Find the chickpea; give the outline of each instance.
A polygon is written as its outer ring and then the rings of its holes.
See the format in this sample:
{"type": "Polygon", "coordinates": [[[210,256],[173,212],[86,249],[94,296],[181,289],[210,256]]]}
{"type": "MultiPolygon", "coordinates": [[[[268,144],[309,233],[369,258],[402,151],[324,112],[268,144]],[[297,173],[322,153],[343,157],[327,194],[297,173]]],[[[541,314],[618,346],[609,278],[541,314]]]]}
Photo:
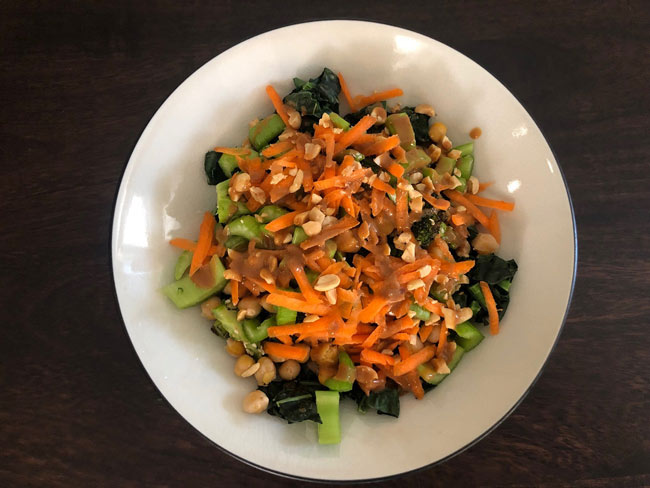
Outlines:
{"type": "Polygon", "coordinates": [[[242,376],[242,374],[255,364],[254,360],[251,356],[244,354],[239,357],[235,363],[234,371],[237,376],[242,376]]]}
{"type": "Polygon", "coordinates": [[[226,342],[226,350],[231,356],[236,357],[240,357],[245,353],[245,349],[243,343],[235,340],[229,337],[226,342]]]}
{"type": "Polygon", "coordinates": [[[301,367],[297,361],[293,360],[288,360],[282,364],[279,369],[279,376],[284,380],[290,381],[296,378],[300,372],[301,367]]]}
{"type": "Polygon", "coordinates": [[[447,133],[447,127],[443,124],[439,122],[435,122],[429,129],[429,135],[434,142],[439,143],[443,140],[447,133]]]}
{"type": "Polygon", "coordinates": [[[321,384],[323,384],[329,379],[333,377],[337,373],[337,369],[335,366],[331,366],[321,365],[318,372],[318,379],[321,384]]]}
{"type": "Polygon", "coordinates": [[[355,253],[359,251],[360,247],[359,243],[353,231],[347,230],[335,238],[336,245],[338,250],[342,252],[349,253],[355,253]]]}
{"type": "Polygon", "coordinates": [[[246,395],[243,401],[243,410],[247,413],[256,414],[265,411],[269,404],[269,400],[265,393],[259,390],[256,390],[246,395]]]}
{"type": "Polygon", "coordinates": [[[212,313],[212,310],[220,305],[221,305],[221,300],[217,297],[212,297],[204,301],[201,305],[201,313],[204,318],[215,321],[215,318],[212,313]]]}
{"type": "Polygon", "coordinates": [[[392,210],[388,209],[384,209],[377,217],[375,221],[377,226],[377,230],[378,230],[380,234],[387,236],[393,232],[395,228],[395,222],[392,210]]]}
{"type": "Polygon", "coordinates": [[[239,300],[238,305],[237,305],[240,312],[244,312],[246,318],[252,318],[257,316],[261,311],[261,305],[259,301],[256,297],[251,296],[247,296],[239,300]]]}
{"type": "Polygon", "coordinates": [[[320,366],[328,366],[335,367],[338,361],[338,347],[332,344],[327,343],[323,343],[312,347],[310,354],[310,358],[320,366]]]}
{"type": "Polygon", "coordinates": [[[276,378],[276,369],[275,365],[271,359],[267,357],[261,357],[258,362],[260,366],[255,374],[255,378],[259,386],[264,386],[268,384],[276,378]]]}

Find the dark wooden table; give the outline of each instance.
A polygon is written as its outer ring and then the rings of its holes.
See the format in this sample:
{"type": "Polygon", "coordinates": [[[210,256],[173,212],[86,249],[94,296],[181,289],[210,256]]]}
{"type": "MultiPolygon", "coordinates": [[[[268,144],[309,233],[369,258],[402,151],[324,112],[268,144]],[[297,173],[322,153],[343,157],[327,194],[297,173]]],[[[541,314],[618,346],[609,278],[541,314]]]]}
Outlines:
{"type": "Polygon", "coordinates": [[[249,468],[215,448],[172,410],[147,377],[125,333],[113,291],[109,253],[113,201],[126,161],[144,126],[168,94],[198,67],[231,46],[261,32],[292,23],[331,17],[366,19],[396,24],[438,39],[473,58],[508,86],[536,119],[556,153],[568,180],[576,212],[580,254],[575,295],[567,323],[542,377],[515,413],[482,442],[442,465],[386,482],[382,486],[496,486],[625,487],[650,486],[650,160],[650,8],[646,1],[571,2],[416,2],[343,2],[338,6],[290,0],[277,2],[79,2],[0,1],[0,215],[2,226],[0,237],[0,486],[298,486],[302,485],[249,468]]]}

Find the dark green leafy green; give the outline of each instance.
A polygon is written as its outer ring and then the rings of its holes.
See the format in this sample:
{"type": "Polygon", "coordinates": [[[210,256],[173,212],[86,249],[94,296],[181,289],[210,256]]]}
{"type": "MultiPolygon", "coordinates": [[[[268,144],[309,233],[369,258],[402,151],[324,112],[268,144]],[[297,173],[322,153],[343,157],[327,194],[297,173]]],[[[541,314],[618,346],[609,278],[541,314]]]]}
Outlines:
{"type": "Polygon", "coordinates": [[[338,112],[339,108],[339,102],[338,98],[340,91],[340,84],[337,75],[328,68],[324,68],[322,73],[316,78],[305,81],[298,78],[294,78],[295,89],[282,100],[302,114],[302,125],[301,130],[307,130],[313,133],[313,124],[317,122],[325,112],[338,112]]]}
{"type": "Polygon", "coordinates": [[[490,285],[495,285],[504,280],[512,280],[518,268],[517,263],[513,260],[507,261],[493,254],[487,255],[478,255],[475,266],[468,274],[470,281],[484,281],[490,285]]]}
{"type": "Polygon", "coordinates": [[[204,163],[204,170],[206,174],[209,185],[215,185],[229,178],[226,176],[218,163],[219,158],[220,158],[222,154],[214,151],[210,151],[206,153],[204,163]]]}
{"type": "Polygon", "coordinates": [[[400,409],[399,392],[397,388],[387,386],[385,389],[378,392],[371,392],[368,396],[356,383],[350,392],[343,393],[343,396],[350,398],[356,402],[359,412],[364,413],[371,409],[375,409],[378,414],[388,415],[395,417],[399,417],[400,409]]]}
{"type": "MultiPolygon", "coordinates": [[[[354,125],[360,121],[365,115],[370,115],[373,109],[377,107],[387,108],[386,101],[382,101],[365,107],[356,112],[349,113],[343,118],[352,125],[354,125]]],[[[367,132],[370,133],[380,133],[383,129],[383,125],[376,125],[369,128],[367,132]]],[[[374,167],[377,167],[376,163],[374,167]]]]}
{"type": "Polygon", "coordinates": [[[311,420],[320,424],[321,421],[317,411],[315,395],[315,391],[320,390],[327,390],[318,381],[316,375],[304,366],[296,380],[288,381],[273,381],[269,385],[258,388],[265,393],[269,399],[269,405],[266,412],[271,415],[279,417],[285,420],[289,423],[294,423],[311,420]]]}

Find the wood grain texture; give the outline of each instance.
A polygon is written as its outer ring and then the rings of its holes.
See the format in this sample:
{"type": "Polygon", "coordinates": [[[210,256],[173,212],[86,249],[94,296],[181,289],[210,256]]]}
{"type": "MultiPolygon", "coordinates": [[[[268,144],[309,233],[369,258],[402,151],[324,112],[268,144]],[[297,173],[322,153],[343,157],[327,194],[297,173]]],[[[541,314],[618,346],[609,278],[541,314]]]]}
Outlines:
{"type": "Polygon", "coordinates": [[[621,487],[650,486],[650,186],[650,10],[644,1],[568,2],[367,1],[313,4],[292,0],[282,1],[282,16],[273,2],[44,2],[0,1],[0,195],[0,290],[0,486],[230,486],[271,487],[303,485],[257,471],[220,452],[190,426],[162,399],[142,368],[124,331],[113,291],[108,246],[114,198],[124,166],[142,129],[166,96],[192,72],[220,52],[249,37],[283,25],[322,18],[356,18],[396,24],[436,38],[471,57],[500,79],[528,109],[547,137],[565,173],[575,204],[580,254],[575,296],[567,324],[541,378],[523,403],[494,433],[472,448],[438,467],[384,482],[380,486],[621,487]]]}

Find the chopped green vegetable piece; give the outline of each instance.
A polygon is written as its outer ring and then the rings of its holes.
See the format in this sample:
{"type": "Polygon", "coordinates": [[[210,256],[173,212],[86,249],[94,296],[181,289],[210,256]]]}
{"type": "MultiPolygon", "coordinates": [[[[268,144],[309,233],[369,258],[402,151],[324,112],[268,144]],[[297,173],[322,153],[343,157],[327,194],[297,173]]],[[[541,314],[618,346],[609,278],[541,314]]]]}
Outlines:
{"type": "Polygon", "coordinates": [[[183,309],[198,304],[223,289],[228,281],[224,277],[225,269],[217,256],[213,256],[210,261],[211,269],[214,279],[213,286],[206,288],[202,288],[195,284],[188,275],[163,287],[162,291],[177,307],[183,309]]]}
{"type": "Polygon", "coordinates": [[[404,113],[390,114],[386,119],[385,125],[393,136],[398,134],[402,148],[408,151],[415,148],[416,146],[415,134],[408,115],[404,113]]]}
{"type": "Polygon", "coordinates": [[[273,140],[284,131],[286,126],[279,115],[274,113],[260,121],[254,126],[249,129],[249,139],[255,149],[259,151],[273,140]]]}
{"type": "MultiPolygon", "coordinates": [[[[238,161],[236,156],[228,154],[222,154],[218,161],[219,165],[227,177],[231,177],[233,173],[239,169],[238,161]]],[[[255,151],[251,149],[249,154],[245,155],[243,159],[251,159],[259,157],[259,154],[255,151]]]]}
{"type": "Polygon", "coordinates": [[[217,211],[218,221],[221,223],[227,223],[231,218],[243,215],[250,214],[250,212],[243,202],[233,202],[229,196],[228,191],[230,179],[216,184],[217,202],[217,211]]]}
{"type": "Polygon", "coordinates": [[[355,367],[354,363],[346,352],[342,349],[340,349],[338,358],[339,360],[339,368],[335,377],[327,379],[323,384],[331,390],[342,392],[351,391],[354,385],[355,367]]]}
{"type": "Polygon", "coordinates": [[[281,306],[277,306],[276,321],[277,325],[281,325],[292,324],[296,323],[297,317],[297,312],[281,306]]]}
{"type": "Polygon", "coordinates": [[[305,273],[310,284],[313,284],[318,278],[319,277],[319,273],[309,268],[305,268],[305,273]]]}
{"type": "Polygon", "coordinates": [[[242,321],[237,320],[237,313],[233,310],[228,309],[223,303],[212,311],[215,318],[234,340],[246,342],[247,340],[247,336],[244,331],[242,321]]]}
{"type": "Polygon", "coordinates": [[[461,177],[466,180],[470,178],[472,174],[473,170],[474,163],[474,159],[472,155],[465,155],[460,158],[456,164],[456,167],[461,171],[461,177]]]}
{"type": "Polygon", "coordinates": [[[448,173],[452,173],[454,168],[455,168],[456,162],[455,160],[446,156],[441,156],[438,161],[435,168],[436,172],[440,174],[448,173]]]}
{"type": "Polygon", "coordinates": [[[408,164],[405,169],[405,172],[409,172],[422,169],[429,165],[431,163],[431,159],[426,152],[421,149],[417,147],[406,152],[406,157],[408,164]]]}
{"type": "Polygon", "coordinates": [[[498,283],[498,285],[497,285],[505,291],[509,291],[509,290],[511,286],[511,281],[507,279],[505,279],[498,283]]]}
{"type": "Polygon", "coordinates": [[[410,310],[415,312],[415,317],[420,320],[428,320],[430,317],[430,312],[416,303],[412,303],[410,306],[410,310]]]}
{"type": "Polygon", "coordinates": [[[457,335],[455,342],[463,348],[466,352],[469,351],[475,347],[484,339],[484,335],[472,324],[469,322],[465,322],[456,325],[455,331],[457,335]]]}
{"type": "Polygon", "coordinates": [[[325,242],[325,246],[328,257],[331,259],[333,258],[337,251],[337,246],[334,240],[328,240],[325,242]]]}
{"type": "Polygon", "coordinates": [[[306,240],[308,237],[304,230],[301,226],[299,226],[294,229],[292,240],[292,244],[297,245],[306,240]]]}
{"type": "Polygon", "coordinates": [[[349,122],[344,119],[339,115],[335,112],[330,112],[329,115],[331,120],[335,127],[342,129],[346,132],[350,127],[350,126],[349,122]]]}
{"type": "Polygon", "coordinates": [[[230,236],[240,236],[249,240],[254,239],[260,239],[262,235],[262,225],[252,215],[246,215],[232,220],[227,226],[228,232],[230,236]]]}
{"type": "Polygon", "coordinates": [[[474,283],[474,284],[468,287],[468,289],[471,294],[480,305],[483,309],[487,310],[487,307],[484,296],[480,287],[480,283],[474,283]]]}
{"type": "MultiPolygon", "coordinates": [[[[421,378],[426,382],[433,385],[437,385],[445,379],[451,373],[444,374],[440,373],[436,373],[432,366],[426,363],[418,366],[417,370],[421,378]]],[[[452,371],[457,365],[465,352],[462,346],[457,345],[452,358],[448,365],[449,369],[452,371]]]]}
{"type": "Polygon", "coordinates": [[[234,251],[242,252],[246,250],[248,246],[248,239],[238,235],[232,235],[226,240],[225,245],[226,248],[236,250],[234,251]]]}
{"type": "Polygon", "coordinates": [[[261,208],[257,213],[262,219],[262,223],[266,224],[287,213],[287,210],[275,205],[268,205],[261,208]]]}
{"type": "Polygon", "coordinates": [[[318,435],[320,444],[339,444],[341,439],[339,412],[339,393],[335,391],[328,391],[320,390],[315,392],[317,411],[322,422],[318,426],[318,435]]]}
{"type": "Polygon", "coordinates": [[[473,300],[470,305],[470,307],[473,313],[473,316],[477,314],[481,309],[481,306],[478,301],[474,300],[473,300]]]}
{"type": "Polygon", "coordinates": [[[461,193],[465,193],[466,191],[467,179],[461,176],[462,177],[458,177],[458,179],[461,183],[460,185],[455,188],[455,190],[461,192],[461,193]]]}
{"type": "Polygon", "coordinates": [[[258,319],[250,319],[244,320],[243,326],[244,330],[246,336],[250,342],[260,342],[268,337],[268,327],[275,325],[275,320],[272,316],[260,323],[258,319]]]}
{"type": "Polygon", "coordinates": [[[179,280],[184,276],[185,272],[190,266],[193,253],[189,251],[184,251],[178,258],[175,267],[174,276],[175,280],[179,280]]]}
{"type": "Polygon", "coordinates": [[[472,142],[467,142],[469,143],[462,144],[455,147],[453,149],[461,151],[461,156],[472,155],[473,155],[474,151],[474,143],[472,142]]]}

